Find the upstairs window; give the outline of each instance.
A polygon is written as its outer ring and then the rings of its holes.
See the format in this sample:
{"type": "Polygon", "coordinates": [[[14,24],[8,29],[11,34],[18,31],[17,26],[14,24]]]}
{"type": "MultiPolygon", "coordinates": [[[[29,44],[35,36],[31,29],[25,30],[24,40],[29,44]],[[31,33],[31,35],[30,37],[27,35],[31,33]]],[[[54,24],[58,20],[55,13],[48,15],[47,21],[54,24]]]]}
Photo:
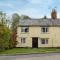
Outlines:
{"type": "Polygon", "coordinates": [[[29,32],[29,27],[21,27],[21,32],[29,32]]]}
{"type": "Polygon", "coordinates": [[[48,27],[43,27],[42,26],[41,31],[44,33],[48,32],[48,27]]]}

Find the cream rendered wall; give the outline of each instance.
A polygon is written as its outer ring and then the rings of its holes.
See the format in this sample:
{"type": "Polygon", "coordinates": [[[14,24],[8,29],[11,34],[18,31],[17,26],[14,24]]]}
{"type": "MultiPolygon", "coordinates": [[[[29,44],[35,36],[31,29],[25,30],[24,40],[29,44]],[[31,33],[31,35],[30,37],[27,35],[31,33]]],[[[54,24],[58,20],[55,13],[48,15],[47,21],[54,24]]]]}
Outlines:
{"type": "Polygon", "coordinates": [[[60,27],[47,27],[49,28],[49,32],[47,33],[42,33],[41,31],[41,27],[37,26],[39,27],[34,26],[36,27],[29,27],[29,32],[27,33],[22,33],[21,31],[21,27],[18,27],[17,30],[17,37],[18,45],[17,43],[16,47],[32,47],[32,37],[38,37],[38,47],[60,47],[60,27]],[[48,44],[41,44],[41,38],[48,38],[48,44]],[[26,43],[22,44],[21,41],[21,37],[26,37],[26,43]]]}
{"type": "Polygon", "coordinates": [[[29,35],[29,31],[28,33],[22,33],[21,31],[21,27],[18,27],[17,30],[17,37],[18,45],[17,43],[16,47],[32,47],[32,39],[29,35]],[[26,43],[22,44],[21,41],[21,37],[25,37],[26,39],[26,43]]]}

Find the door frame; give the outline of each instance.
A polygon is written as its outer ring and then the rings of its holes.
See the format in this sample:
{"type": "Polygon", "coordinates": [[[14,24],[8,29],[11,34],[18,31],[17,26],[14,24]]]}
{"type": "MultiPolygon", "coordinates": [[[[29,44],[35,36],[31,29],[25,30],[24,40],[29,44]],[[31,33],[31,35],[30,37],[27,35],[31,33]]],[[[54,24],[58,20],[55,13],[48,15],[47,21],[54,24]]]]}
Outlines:
{"type": "Polygon", "coordinates": [[[38,48],[38,37],[32,37],[32,48],[38,48]]]}

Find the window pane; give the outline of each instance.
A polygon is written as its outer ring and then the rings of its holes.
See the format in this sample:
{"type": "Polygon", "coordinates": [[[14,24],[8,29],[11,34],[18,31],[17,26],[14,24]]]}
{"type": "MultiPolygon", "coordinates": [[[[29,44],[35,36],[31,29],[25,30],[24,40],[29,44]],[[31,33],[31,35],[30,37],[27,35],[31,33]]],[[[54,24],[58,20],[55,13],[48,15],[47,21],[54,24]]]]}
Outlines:
{"type": "Polygon", "coordinates": [[[42,31],[45,32],[45,28],[42,28],[42,31]]]}
{"type": "Polygon", "coordinates": [[[23,43],[25,43],[25,38],[23,38],[23,43]]]}
{"type": "Polygon", "coordinates": [[[28,28],[25,28],[25,32],[28,32],[28,28]]]}
{"type": "Polygon", "coordinates": [[[48,32],[48,28],[46,28],[46,32],[48,32]]]}
{"type": "Polygon", "coordinates": [[[41,44],[45,44],[45,39],[41,39],[41,44]]]}
{"type": "Polygon", "coordinates": [[[47,41],[46,39],[45,44],[48,44],[48,40],[47,41]]]}
{"type": "Polygon", "coordinates": [[[25,32],[25,28],[23,27],[21,27],[21,32],[25,32]]]}

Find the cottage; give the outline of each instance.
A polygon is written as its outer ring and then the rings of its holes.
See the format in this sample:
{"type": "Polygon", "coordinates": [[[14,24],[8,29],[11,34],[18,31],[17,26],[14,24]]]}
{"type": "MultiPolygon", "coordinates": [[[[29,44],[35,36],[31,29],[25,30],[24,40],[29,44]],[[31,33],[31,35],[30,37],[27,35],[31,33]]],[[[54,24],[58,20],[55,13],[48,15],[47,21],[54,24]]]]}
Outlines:
{"type": "Polygon", "coordinates": [[[50,20],[49,18],[35,19],[22,20],[21,19],[17,28],[17,37],[18,45],[17,43],[16,47],[30,47],[34,48],[43,47],[60,47],[60,19],[57,19],[57,13],[55,9],[53,10],[52,11],[50,20]]]}

